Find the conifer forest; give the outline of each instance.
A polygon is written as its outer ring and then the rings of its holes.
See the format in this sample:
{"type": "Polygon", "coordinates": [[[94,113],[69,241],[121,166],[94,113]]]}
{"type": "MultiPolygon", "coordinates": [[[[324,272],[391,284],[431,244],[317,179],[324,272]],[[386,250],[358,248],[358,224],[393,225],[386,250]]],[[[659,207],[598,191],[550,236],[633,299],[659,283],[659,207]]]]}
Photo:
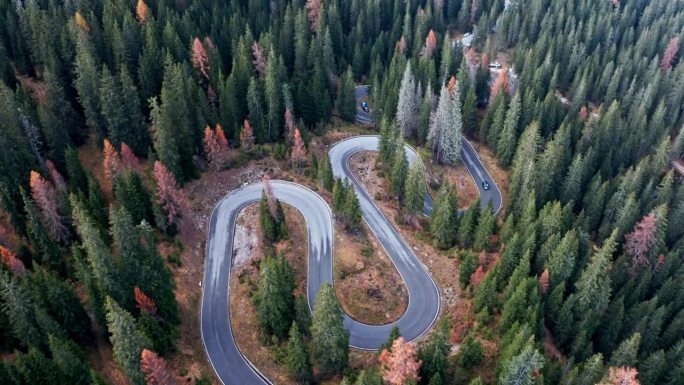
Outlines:
{"type": "Polygon", "coordinates": [[[0,385],[241,385],[278,384],[411,385],[684,385],[684,0],[0,0],[0,385]]]}

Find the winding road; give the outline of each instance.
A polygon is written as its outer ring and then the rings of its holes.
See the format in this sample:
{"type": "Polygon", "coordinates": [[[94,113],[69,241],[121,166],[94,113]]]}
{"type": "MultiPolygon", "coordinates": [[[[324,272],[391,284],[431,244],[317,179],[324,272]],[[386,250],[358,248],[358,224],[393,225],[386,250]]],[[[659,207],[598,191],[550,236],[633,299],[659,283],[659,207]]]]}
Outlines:
{"type": "MultiPolygon", "coordinates": [[[[386,340],[393,325],[397,324],[406,339],[415,340],[429,330],[440,312],[440,299],[439,290],[426,269],[399,233],[385,216],[349,169],[348,160],[354,154],[360,151],[377,150],[378,136],[357,136],[338,142],[328,151],[335,177],[346,178],[351,181],[358,197],[364,219],[387,253],[405,282],[409,295],[409,302],[405,313],[394,323],[386,325],[367,325],[345,316],[344,324],[350,333],[350,346],[360,349],[375,350],[386,340]]],[[[200,320],[202,340],[210,362],[222,383],[226,385],[272,384],[242,353],[237,346],[230,323],[229,290],[230,271],[232,264],[234,231],[237,218],[242,209],[260,199],[262,192],[262,184],[254,184],[234,190],[221,200],[212,213],[207,244],[200,320]]],[[[307,293],[310,308],[322,283],[333,282],[333,232],[332,213],[327,203],[317,194],[304,186],[284,181],[272,181],[273,192],[279,200],[296,208],[304,216],[308,234],[308,252],[307,293]]],[[[487,172],[473,148],[469,144],[464,147],[462,156],[468,170],[480,189],[483,205],[491,201],[497,213],[501,206],[501,195],[496,185],[487,172]],[[493,189],[484,192],[478,178],[487,178],[493,189]]],[[[416,152],[407,145],[405,149],[410,163],[421,160],[416,152]]],[[[427,195],[424,210],[427,215],[431,212],[432,199],[427,195]]],[[[358,87],[357,98],[364,97],[367,88],[358,87]]]]}

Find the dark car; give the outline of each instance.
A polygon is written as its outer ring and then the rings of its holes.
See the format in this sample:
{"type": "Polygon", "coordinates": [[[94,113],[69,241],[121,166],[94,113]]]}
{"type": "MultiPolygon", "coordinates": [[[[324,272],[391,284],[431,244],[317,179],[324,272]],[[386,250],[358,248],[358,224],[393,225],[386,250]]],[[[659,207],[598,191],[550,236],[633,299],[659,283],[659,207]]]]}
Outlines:
{"type": "Polygon", "coordinates": [[[490,190],[490,186],[488,182],[485,180],[482,181],[482,186],[485,191],[486,191],[490,190]]]}
{"type": "Polygon", "coordinates": [[[368,105],[366,101],[363,101],[361,104],[362,110],[367,113],[369,112],[369,110],[368,105]]]}

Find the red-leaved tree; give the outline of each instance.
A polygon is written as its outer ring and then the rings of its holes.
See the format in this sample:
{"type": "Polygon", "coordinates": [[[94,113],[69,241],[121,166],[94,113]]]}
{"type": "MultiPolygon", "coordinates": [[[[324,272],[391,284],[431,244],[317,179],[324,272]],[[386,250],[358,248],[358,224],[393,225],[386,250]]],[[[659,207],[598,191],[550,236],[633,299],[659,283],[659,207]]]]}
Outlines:
{"type": "Polygon", "coordinates": [[[637,368],[629,367],[610,367],[609,369],[608,378],[596,385],[641,385],[637,378],[638,374],[637,368]]]}
{"type": "Polygon", "coordinates": [[[485,272],[482,265],[479,265],[476,270],[472,273],[470,279],[470,283],[473,288],[477,288],[484,278],[485,276],[485,272]]]}
{"type": "Polygon", "coordinates": [[[586,122],[588,118],[588,111],[586,106],[582,106],[579,112],[579,116],[582,121],[586,122]]]}
{"type": "Polygon", "coordinates": [[[509,92],[508,72],[503,68],[499,70],[498,77],[491,87],[490,100],[494,100],[499,91],[509,92]]]}
{"type": "Polygon", "coordinates": [[[447,85],[447,88],[452,95],[453,95],[457,83],[457,79],[453,76],[452,75],[447,85]]]}
{"type": "Polygon", "coordinates": [[[431,29],[428,34],[425,40],[425,44],[423,49],[421,53],[421,57],[426,59],[431,58],[437,45],[437,38],[435,32],[431,29]]]}
{"type": "Polygon", "coordinates": [[[400,39],[397,43],[397,48],[400,54],[404,55],[406,53],[407,45],[405,37],[402,35],[400,39]]]}
{"type": "Polygon", "coordinates": [[[108,139],[104,139],[103,148],[103,165],[105,176],[109,179],[107,180],[113,181],[116,176],[120,172],[121,168],[121,162],[120,157],[118,153],[114,147],[108,139]]]}
{"type": "Polygon", "coordinates": [[[45,165],[49,174],[51,179],[58,191],[65,192],[67,188],[65,181],[63,177],[54,164],[51,160],[47,160],[45,165]]]}
{"type": "Polygon", "coordinates": [[[204,148],[210,167],[215,171],[219,171],[221,167],[227,159],[228,151],[228,143],[222,128],[220,125],[217,125],[216,130],[212,130],[208,125],[205,129],[204,138],[204,148]]]}
{"type": "Polygon", "coordinates": [[[285,123],[287,130],[287,142],[292,143],[294,139],[294,131],[296,128],[296,126],[293,115],[289,108],[286,108],[284,115],[285,123]]]}
{"type": "Polygon", "coordinates": [[[387,350],[383,350],[379,358],[381,365],[383,374],[383,378],[389,385],[403,385],[409,380],[416,382],[420,380],[418,373],[421,363],[416,357],[416,349],[414,343],[405,341],[403,337],[398,337],[392,344],[391,352],[387,350]]]}
{"type": "Polygon", "coordinates": [[[47,180],[35,171],[30,171],[30,184],[32,200],[39,209],[41,220],[53,239],[61,242],[67,239],[68,235],[68,230],[64,222],[64,218],[61,214],[58,199],[58,195],[52,183],[47,180]]]}
{"type": "Polygon", "coordinates": [[[150,315],[155,315],[157,312],[157,308],[155,302],[142,291],[139,287],[135,286],[134,289],[134,296],[136,303],[137,308],[142,311],[150,315]]]}
{"type": "Polygon", "coordinates": [[[253,131],[249,122],[246,118],[243,123],[243,126],[240,132],[240,144],[241,148],[245,151],[250,151],[254,145],[255,141],[253,131]]]}
{"type": "Polygon", "coordinates": [[[308,155],[306,147],[298,128],[295,128],[291,153],[291,159],[293,166],[298,169],[306,165],[308,159],[308,155]]]}
{"type": "Polygon", "coordinates": [[[679,50],[680,46],[680,39],[678,35],[670,40],[663,54],[660,67],[661,67],[662,71],[666,71],[671,68],[679,50]]]}
{"type": "Polygon", "coordinates": [[[22,261],[17,258],[15,254],[5,247],[0,245],[0,262],[7,266],[12,273],[18,276],[23,275],[25,271],[25,267],[22,261]]]}
{"type": "Polygon", "coordinates": [[[142,371],[145,375],[147,385],[175,385],[178,383],[175,376],[164,359],[160,357],[155,353],[145,348],[141,353],[141,367],[142,371]]]}
{"type": "Polygon", "coordinates": [[[657,216],[653,213],[649,213],[640,220],[635,226],[632,232],[625,235],[625,240],[624,247],[626,251],[632,258],[632,267],[635,268],[642,265],[650,265],[651,262],[648,255],[650,250],[655,244],[657,240],[656,235],[658,221],[657,216]]]}
{"type": "Polygon", "coordinates": [[[208,79],[210,67],[209,66],[208,57],[206,49],[204,45],[199,39],[200,38],[194,37],[192,45],[192,64],[199,72],[204,78],[208,79]]]}
{"type": "Polygon", "coordinates": [[[308,11],[308,19],[309,17],[311,31],[316,32],[318,29],[320,21],[320,15],[322,11],[323,1],[321,0],[307,0],[306,4],[306,8],[308,11]]]}
{"type": "Polygon", "coordinates": [[[140,162],[134,153],[131,149],[126,143],[122,143],[121,146],[121,154],[120,154],[122,165],[126,170],[130,170],[137,171],[140,162]]]}
{"type": "Polygon", "coordinates": [[[149,18],[149,12],[150,12],[149,8],[146,3],[142,0],[138,0],[136,8],[136,16],[138,21],[142,26],[146,23],[149,18]]]}
{"type": "Polygon", "coordinates": [[[545,269],[539,278],[539,282],[542,293],[546,293],[548,289],[549,285],[549,270],[545,269]]]}
{"type": "Polygon", "coordinates": [[[267,65],[266,56],[263,49],[260,44],[255,40],[252,45],[253,61],[254,66],[256,70],[260,77],[262,77],[265,75],[266,65],[267,65]]]}
{"type": "Polygon", "coordinates": [[[181,217],[181,210],[183,202],[183,197],[175,178],[165,165],[159,161],[155,161],[154,166],[154,177],[156,184],[157,203],[161,206],[165,213],[168,224],[178,224],[181,217]]]}

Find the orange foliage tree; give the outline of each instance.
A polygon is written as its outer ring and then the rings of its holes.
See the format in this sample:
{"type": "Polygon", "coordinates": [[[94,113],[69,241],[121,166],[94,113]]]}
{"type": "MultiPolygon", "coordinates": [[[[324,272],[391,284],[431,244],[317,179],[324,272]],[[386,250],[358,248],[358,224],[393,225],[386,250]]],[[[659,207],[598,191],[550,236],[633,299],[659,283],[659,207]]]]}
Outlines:
{"type": "Polygon", "coordinates": [[[150,315],[155,315],[157,312],[157,308],[155,302],[142,291],[139,287],[135,286],[134,289],[134,296],[138,309],[150,315]]]}
{"type": "Polygon", "coordinates": [[[243,127],[240,133],[240,144],[241,148],[245,151],[250,151],[254,145],[255,141],[253,131],[249,122],[246,118],[243,123],[243,127]]]}
{"type": "Polygon", "coordinates": [[[219,123],[214,131],[210,126],[205,127],[204,140],[204,148],[210,167],[215,171],[219,171],[221,167],[227,159],[228,151],[228,143],[223,130],[219,123]]]}
{"type": "Polygon", "coordinates": [[[508,72],[503,68],[499,70],[498,77],[491,87],[490,100],[494,100],[499,91],[503,91],[507,93],[509,92],[508,72]]]}
{"type": "Polygon", "coordinates": [[[19,276],[24,274],[25,270],[25,267],[22,261],[17,258],[15,254],[8,249],[3,246],[0,246],[0,261],[7,266],[12,273],[19,276]]]}
{"type": "Polygon", "coordinates": [[[159,161],[155,161],[153,173],[156,184],[157,203],[162,207],[167,218],[168,224],[178,224],[181,216],[181,210],[183,202],[183,197],[175,178],[165,165],[159,161]]]}
{"type": "Polygon", "coordinates": [[[650,249],[654,246],[657,241],[656,234],[658,222],[657,217],[653,212],[643,217],[635,226],[632,232],[625,235],[625,242],[624,246],[626,251],[632,258],[632,266],[635,268],[641,265],[650,265],[650,261],[648,255],[650,249]]]}
{"type": "Polygon", "coordinates": [[[263,49],[260,44],[255,40],[252,45],[253,60],[253,64],[256,70],[260,77],[264,77],[267,63],[266,60],[266,56],[263,49]]]}
{"type": "Polygon", "coordinates": [[[104,139],[103,150],[103,163],[104,173],[108,180],[113,181],[116,176],[121,170],[121,160],[119,155],[117,151],[108,139],[104,139]]]}
{"type": "Polygon", "coordinates": [[[313,32],[318,31],[320,20],[320,15],[322,11],[323,1],[321,0],[307,0],[306,4],[306,8],[308,11],[308,16],[310,23],[310,27],[313,32]]]}
{"type": "Polygon", "coordinates": [[[542,293],[546,293],[548,289],[549,285],[549,270],[545,269],[539,278],[539,282],[541,289],[542,293]]]}
{"type": "Polygon", "coordinates": [[[205,46],[199,39],[200,38],[195,37],[192,44],[192,62],[193,66],[197,69],[204,78],[209,78],[209,66],[208,57],[205,46]]]}
{"type": "Polygon", "coordinates": [[[137,170],[139,166],[139,160],[131,149],[126,143],[121,143],[121,151],[120,156],[122,165],[124,169],[129,170],[137,170]]]}
{"type": "Polygon", "coordinates": [[[60,211],[57,192],[52,184],[35,171],[30,171],[30,186],[32,199],[38,208],[40,213],[41,220],[54,240],[61,241],[68,239],[68,230],[60,211]]]}
{"type": "Polygon", "coordinates": [[[431,29],[428,34],[426,38],[424,47],[420,55],[424,58],[431,58],[437,45],[437,38],[435,32],[431,29]]]}
{"type": "Polygon", "coordinates": [[[666,71],[670,69],[679,50],[680,44],[680,39],[678,35],[670,40],[663,54],[661,62],[661,70],[666,71]]]}
{"type": "Polygon", "coordinates": [[[164,359],[160,357],[155,353],[147,349],[143,349],[141,353],[141,367],[142,371],[145,375],[147,385],[175,385],[178,383],[175,376],[164,359]]]}
{"type": "Polygon", "coordinates": [[[383,350],[379,358],[383,373],[383,379],[391,385],[404,385],[409,380],[416,382],[420,380],[418,373],[421,363],[416,357],[416,349],[414,343],[405,341],[403,337],[398,337],[392,344],[391,352],[387,350],[383,350]]]}
{"type": "Polygon", "coordinates": [[[609,367],[609,373],[607,379],[596,385],[641,385],[637,378],[638,374],[637,368],[629,367],[609,367]]]}
{"type": "Polygon", "coordinates": [[[136,8],[136,15],[138,22],[142,25],[143,25],[148,21],[149,17],[149,12],[150,12],[149,8],[146,3],[142,0],[138,0],[136,8]]]}
{"type": "Polygon", "coordinates": [[[308,155],[306,147],[298,128],[295,128],[294,131],[293,145],[291,152],[291,160],[294,167],[298,169],[306,165],[308,159],[308,155]]]}
{"type": "Polygon", "coordinates": [[[85,19],[79,11],[76,11],[74,17],[76,25],[83,31],[89,34],[90,30],[90,29],[89,25],[85,19]]]}

